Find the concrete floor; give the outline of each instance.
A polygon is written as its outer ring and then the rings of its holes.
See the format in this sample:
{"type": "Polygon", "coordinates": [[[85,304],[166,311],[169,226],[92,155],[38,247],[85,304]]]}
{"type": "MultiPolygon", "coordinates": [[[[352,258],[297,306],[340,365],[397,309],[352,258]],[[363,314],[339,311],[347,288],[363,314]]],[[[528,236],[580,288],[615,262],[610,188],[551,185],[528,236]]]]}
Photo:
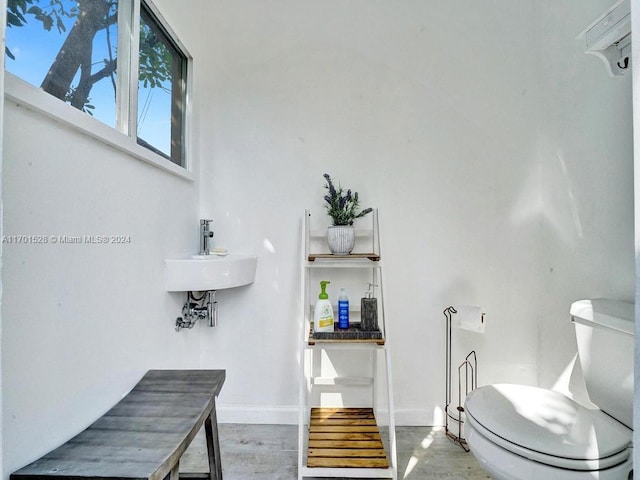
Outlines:
{"type": "MultiPolygon", "coordinates": [[[[220,424],[219,431],[224,480],[297,480],[297,425],[264,425],[220,424]]],[[[445,436],[443,429],[427,427],[396,427],[399,480],[437,479],[458,480],[471,480],[490,479],[491,477],[482,470],[471,453],[467,453],[445,436]]],[[[203,435],[199,434],[183,457],[181,464],[181,473],[208,471],[206,460],[206,446],[203,435]]]]}

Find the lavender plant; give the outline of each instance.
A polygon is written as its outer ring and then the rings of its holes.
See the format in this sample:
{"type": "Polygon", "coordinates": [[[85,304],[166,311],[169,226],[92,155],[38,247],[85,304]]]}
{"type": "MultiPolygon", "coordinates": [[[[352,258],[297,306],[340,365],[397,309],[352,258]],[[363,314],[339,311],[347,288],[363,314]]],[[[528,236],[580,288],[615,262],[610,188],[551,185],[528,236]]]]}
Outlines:
{"type": "Polygon", "coordinates": [[[352,225],[355,219],[363,217],[374,210],[369,208],[359,211],[359,200],[357,192],[353,192],[349,189],[345,191],[339,184],[337,190],[329,174],[324,173],[325,183],[325,187],[329,193],[323,197],[326,203],[327,214],[332,218],[333,226],[339,226],[352,225]]]}

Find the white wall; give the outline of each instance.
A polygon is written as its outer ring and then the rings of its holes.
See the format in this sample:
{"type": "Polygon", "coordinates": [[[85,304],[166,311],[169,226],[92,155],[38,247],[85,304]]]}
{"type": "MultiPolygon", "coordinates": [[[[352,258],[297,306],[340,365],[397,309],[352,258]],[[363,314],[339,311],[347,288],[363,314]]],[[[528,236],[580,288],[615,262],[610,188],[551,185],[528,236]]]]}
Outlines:
{"type": "MultiPolygon", "coordinates": [[[[328,172],[360,192],[366,204],[380,207],[399,423],[436,423],[444,395],[444,307],[458,303],[483,305],[488,317],[485,337],[460,333],[458,353],[477,348],[480,360],[480,383],[511,381],[543,385],[580,393],[579,377],[569,387],[565,372],[577,352],[567,310],[572,300],[600,296],[631,299],[633,290],[633,252],[630,76],[610,80],[598,58],[587,56],[577,34],[610,5],[606,0],[567,3],[453,2],[437,5],[420,2],[322,2],[217,2],[211,6],[210,50],[207,57],[209,96],[204,99],[211,135],[204,134],[202,146],[211,158],[202,167],[201,212],[216,219],[217,239],[223,246],[260,253],[258,279],[252,288],[228,294],[235,301],[224,303],[232,318],[230,338],[211,331],[203,349],[205,363],[222,353],[231,370],[221,402],[243,412],[295,405],[296,339],[299,324],[298,305],[299,224],[304,206],[321,212],[322,173],[328,172]]],[[[246,418],[234,411],[233,420],[246,418]]]]}
{"type": "MultiPolygon", "coordinates": [[[[5,235],[129,235],[132,243],[119,245],[61,244],[3,244],[2,358],[3,370],[3,477],[70,438],[115,404],[137,382],[148,368],[199,368],[198,331],[176,334],[173,326],[184,299],[178,294],[167,294],[164,289],[163,259],[197,249],[197,185],[141,162],[33,112],[9,102],[5,106],[4,152],[2,181],[5,235]]],[[[173,22],[174,27],[190,48],[188,24],[173,22]]]]}
{"type": "Polygon", "coordinates": [[[572,301],[582,298],[606,297],[632,301],[634,284],[633,159],[631,73],[619,78],[609,78],[602,60],[592,55],[584,55],[584,40],[573,39],[612,4],[609,0],[554,2],[535,2],[538,25],[541,120],[539,134],[543,201],[538,210],[533,212],[541,221],[541,253],[540,278],[542,289],[539,305],[540,341],[540,384],[571,392],[580,398],[580,383],[574,381],[569,386],[564,371],[568,373],[576,352],[574,332],[567,313],[572,301]]]}
{"type": "MultiPolygon", "coordinates": [[[[478,348],[481,381],[537,382],[537,310],[530,305],[539,295],[539,217],[527,217],[528,210],[540,204],[539,169],[537,162],[537,99],[533,11],[529,2],[409,2],[361,1],[298,2],[218,1],[205,14],[210,49],[206,58],[208,95],[202,99],[207,126],[202,136],[202,156],[201,213],[214,219],[219,245],[260,254],[257,278],[253,287],[219,296],[225,312],[220,329],[204,332],[203,361],[215,363],[224,357],[229,377],[220,401],[223,419],[243,419],[236,407],[253,411],[278,406],[291,411],[297,400],[297,336],[300,323],[299,304],[300,227],[304,207],[322,214],[323,172],[360,192],[364,205],[380,208],[398,419],[401,423],[434,423],[444,400],[444,308],[455,303],[482,305],[487,313],[488,328],[485,337],[461,336],[461,351],[478,348]],[[235,407],[224,416],[226,406],[235,407]]],[[[350,292],[356,302],[364,291],[350,292]]]]}

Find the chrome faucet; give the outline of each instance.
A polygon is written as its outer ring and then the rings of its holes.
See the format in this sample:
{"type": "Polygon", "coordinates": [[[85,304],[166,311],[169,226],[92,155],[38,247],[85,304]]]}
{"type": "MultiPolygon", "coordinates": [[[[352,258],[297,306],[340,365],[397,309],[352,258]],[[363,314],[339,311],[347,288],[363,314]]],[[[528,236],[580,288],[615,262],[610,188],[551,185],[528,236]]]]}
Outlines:
{"type": "Polygon", "coordinates": [[[209,255],[209,239],[214,237],[214,232],[210,230],[210,223],[214,220],[208,219],[200,219],[200,248],[199,255],[209,255]]]}

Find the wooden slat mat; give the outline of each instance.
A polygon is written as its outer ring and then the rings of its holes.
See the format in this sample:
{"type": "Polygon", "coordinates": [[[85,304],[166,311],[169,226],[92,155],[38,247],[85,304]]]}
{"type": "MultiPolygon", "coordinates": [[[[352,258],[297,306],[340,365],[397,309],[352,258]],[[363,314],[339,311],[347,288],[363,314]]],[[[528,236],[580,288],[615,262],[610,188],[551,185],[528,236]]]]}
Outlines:
{"type": "Polygon", "coordinates": [[[309,429],[309,441],[307,463],[308,467],[317,467],[340,468],[346,467],[361,468],[388,468],[389,465],[372,408],[312,408],[309,429]]]}

